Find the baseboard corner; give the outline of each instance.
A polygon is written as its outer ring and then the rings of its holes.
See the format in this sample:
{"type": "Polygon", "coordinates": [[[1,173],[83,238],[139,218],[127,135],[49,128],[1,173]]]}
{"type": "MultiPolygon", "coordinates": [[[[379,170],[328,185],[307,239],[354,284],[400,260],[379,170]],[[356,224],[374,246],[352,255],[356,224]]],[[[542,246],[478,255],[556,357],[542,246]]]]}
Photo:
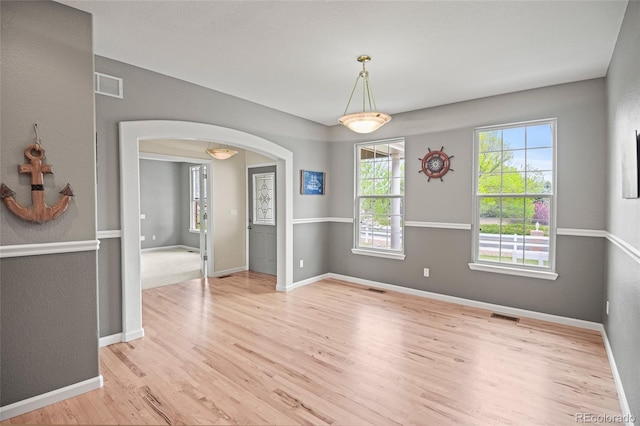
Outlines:
{"type": "Polygon", "coordinates": [[[64,387],[11,404],[6,406],[0,407],[0,422],[44,407],[94,390],[99,389],[103,386],[103,377],[100,375],[93,378],[64,387]]]}

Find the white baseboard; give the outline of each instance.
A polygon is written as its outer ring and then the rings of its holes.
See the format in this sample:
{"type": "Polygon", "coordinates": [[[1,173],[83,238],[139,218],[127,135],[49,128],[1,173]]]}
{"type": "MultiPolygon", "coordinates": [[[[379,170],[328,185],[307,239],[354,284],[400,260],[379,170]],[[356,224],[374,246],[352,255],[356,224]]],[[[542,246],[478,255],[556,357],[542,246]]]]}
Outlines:
{"type": "Polygon", "coordinates": [[[192,250],[198,252],[201,250],[198,248],[182,245],[172,245],[170,246],[164,246],[156,247],[141,249],[142,254],[143,253],[157,251],[176,249],[192,250]]]}
{"type": "Polygon", "coordinates": [[[248,270],[247,266],[243,266],[241,267],[233,268],[225,270],[217,271],[212,272],[209,276],[210,277],[218,277],[238,272],[242,272],[248,270]]]}
{"type": "Polygon", "coordinates": [[[634,417],[631,413],[622,382],[608,338],[604,327],[601,323],[600,329],[609,361],[621,407],[624,423],[625,421],[625,426],[634,426],[634,422],[639,419],[634,419],[634,417]]]}
{"type": "Polygon", "coordinates": [[[99,347],[102,347],[117,343],[119,343],[123,341],[123,334],[121,333],[117,333],[115,334],[103,337],[102,336],[99,340],[99,347]]]}
{"type": "Polygon", "coordinates": [[[126,342],[138,339],[144,337],[144,330],[145,329],[141,328],[140,329],[129,332],[123,334],[123,337],[121,341],[126,342]]]}
{"type": "Polygon", "coordinates": [[[320,275],[316,276],[300,281],[298,281],[289,286],[285,289],[279,291],[290,291],[303,286],[309,285],[322,280],[325,279],[331,278],[332,273],[327,273],[320,275]]]}
{"type": "Polygon", "coordinates": [[[101,375],[96,377],[58,389],[17,402],[0,408],[0,421],[2,421],[46,406],[52,404],[101,388],[103,385],[103,379],[101,375]]]}
{"type": "Polygon", "coordinates": [[[519,316],[592,330],[601,330],[601,324],[599,323],[543,313],[483,302],[452,296],[446,295],[384,283],[337,274],[329,273],[327,278],[332,278],[370,287],[378,288],[429,298],[436,300],[459,304],[488,310],[513,316],[519,316]]]}

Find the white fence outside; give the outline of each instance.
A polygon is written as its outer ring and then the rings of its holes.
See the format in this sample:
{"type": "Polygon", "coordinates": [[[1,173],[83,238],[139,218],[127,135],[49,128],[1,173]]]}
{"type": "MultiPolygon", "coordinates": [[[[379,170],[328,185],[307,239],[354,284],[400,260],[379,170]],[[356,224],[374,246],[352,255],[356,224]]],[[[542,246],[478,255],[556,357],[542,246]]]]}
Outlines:
{"type": "Polygon", "coordinates": [[[530,236],[502,234],[493,234],[479,233],[479,255],[502,257],[511,256],[513,263],[519,263],[518,259],[537,261],[539,266],[543,266],[549,259],[549,237],[539,236],[530,236]]]}

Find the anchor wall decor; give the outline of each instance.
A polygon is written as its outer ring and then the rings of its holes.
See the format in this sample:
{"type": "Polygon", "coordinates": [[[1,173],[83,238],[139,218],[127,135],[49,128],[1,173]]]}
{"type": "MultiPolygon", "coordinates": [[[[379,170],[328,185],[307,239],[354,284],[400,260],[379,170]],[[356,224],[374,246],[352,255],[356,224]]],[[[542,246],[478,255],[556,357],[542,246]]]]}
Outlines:
{"type": "Polygon", "coordinates": [[[16,193],[3,183],[0,186],[0,196],[9,210],[18,217],[29,222],[44,223],[53,220],[65,212],[73,195],[72,189],[68,183],[60,193],[62,195],[58,202],[53,206],[48,206],[45,201],[44,196],[44,186],[43,173],[52,173],[52,165],[43,163],[45,156],[45,151],[41,146],[37,131],[37,123],[34,127],[36,135],[35,144],[28,145],[24,152],[30,163],[18,165],[18,173],[29,173],[31,176],[31,186],[32,206],[28,207],[21,206],[13,197],[16,193]]]}

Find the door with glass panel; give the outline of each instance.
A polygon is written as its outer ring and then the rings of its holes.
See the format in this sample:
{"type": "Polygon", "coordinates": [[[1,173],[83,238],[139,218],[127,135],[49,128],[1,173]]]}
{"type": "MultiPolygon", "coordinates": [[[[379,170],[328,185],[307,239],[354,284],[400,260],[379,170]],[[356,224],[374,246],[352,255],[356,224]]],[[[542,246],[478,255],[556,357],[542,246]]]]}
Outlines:
{"type": "Polygon", "coordinates": [[[249,243],[249,269],[253,271],[276,275],[277,227],[276,220],[276,166],[267,166],[267,167],[248,168],[248,192],[249,210],[248,221],[249,243]]]}

